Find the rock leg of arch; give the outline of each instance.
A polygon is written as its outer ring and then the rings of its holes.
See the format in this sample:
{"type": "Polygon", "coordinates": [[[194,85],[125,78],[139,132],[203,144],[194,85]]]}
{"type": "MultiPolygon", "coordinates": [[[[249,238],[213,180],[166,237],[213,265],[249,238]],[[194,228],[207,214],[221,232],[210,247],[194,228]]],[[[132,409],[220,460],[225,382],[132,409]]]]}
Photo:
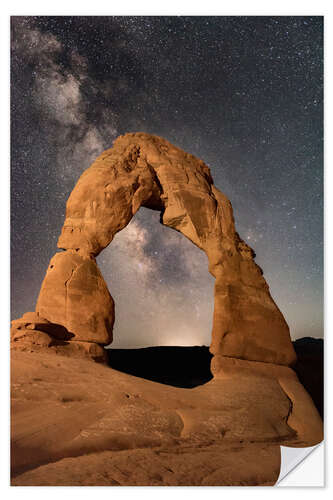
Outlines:
{"type": "Polygon", "coordinates": [[[80,177],[67,202],[65,222],[57,246],[64,250],[52,259],[41,289],[36,308],[37,313],[51,322],[63,324],[74,336],[72,340],[94,342],[104,344],[111,342],[114,317],[113,302],[95,261],[95,257],[111,242],[115,234],[127,225],[140,206],[160,211],[162,223],[181,232],[208,255],[209,270],[216,279],[215,288],[215,308],[214,312],[211,351],[215,355],[291,366],[296,358],[287,324],[271,296],[262,272],[254,261],[255,253],[239,236],[235,229],[232,207],[226,196],[215,187],[209,169],[204,162],[174,146],[162,138],[142,133],[134,133],[118,137],[112,148],[102,153],[90,167],[80,177]]]}
{"type": "Polygon", "coordinates": [[[94,258],[90,256],[83,256],[70,250],[65,252],[58,253],[52,258],[41,288],[40,294],[36,309],[39,315],[47,319],[54,324],[62,324],[72,336],[71,341],[95,342],[102,345],[106,345],[112,342],[112,331],[114,320],[114,303],[94,258]]]}

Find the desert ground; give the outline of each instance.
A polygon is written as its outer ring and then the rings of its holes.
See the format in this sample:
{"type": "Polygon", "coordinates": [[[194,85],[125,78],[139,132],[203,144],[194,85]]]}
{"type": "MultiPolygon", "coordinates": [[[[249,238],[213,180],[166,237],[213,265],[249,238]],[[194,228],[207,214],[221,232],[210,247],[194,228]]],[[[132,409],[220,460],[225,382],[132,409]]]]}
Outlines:
{"type": "Polygon", "coordinates": [[[202,385],[188,389],[162,384],[117,371],[109,366],[89,360],[40,351],[13,349],[11,354],[12,444],[11,457],[13,486],[66,485],[186,486],[241,485],[273,485],[280,474],[280,446],[308,446],[320,441],[321,420],[309,396],[304,392],[310,406],[309,429],[306,423],[300,424],[305,413],[299,403],[295,405],[274,379],[255,375],[228,373],[222,378],[215,378],[202,385]]]}

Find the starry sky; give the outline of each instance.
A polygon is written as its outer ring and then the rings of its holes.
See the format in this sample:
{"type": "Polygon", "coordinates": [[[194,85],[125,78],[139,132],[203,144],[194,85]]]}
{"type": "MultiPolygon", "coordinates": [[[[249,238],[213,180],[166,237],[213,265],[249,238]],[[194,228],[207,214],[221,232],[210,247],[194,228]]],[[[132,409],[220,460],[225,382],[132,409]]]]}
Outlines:
{"type": "MultiPolygon", "coordinates": [[[[11,17],[11,317],[16,318],[34,308],[49,260],[57,250],[56,244],[64,219],[66,201],[79,176],[103,150],[110,147],[117,135],[138,131],[158,135],[202,159],[210,167],[215,184],[232,201],[237,231],[256,252],[256,262],[262,267],[272,295],[288,322],[293,340],[304,336],[323,337],[323,17],[277,16],[197,17],[193,16],[11,17]]],[[[142,207],[130,223],[98,257],[97,261],[117,306],[113,347],[135,347],[151,345],[209,345],[212,319],[214,278],[208,274],[206,256],[180,233],[159,224],[159,213],[142,207]]]]}

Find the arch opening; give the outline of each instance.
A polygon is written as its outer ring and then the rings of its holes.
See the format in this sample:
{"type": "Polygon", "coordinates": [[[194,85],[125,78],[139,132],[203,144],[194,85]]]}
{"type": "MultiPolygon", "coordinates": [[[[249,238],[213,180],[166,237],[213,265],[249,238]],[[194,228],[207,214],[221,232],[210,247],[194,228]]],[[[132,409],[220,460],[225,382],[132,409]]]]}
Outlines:
{"type": "Polygon", "coordinates": [[[115,304],[115,321],[113,329],[113,341],[110,347],[129,348],[176,345],[182,346],[203,345],[210,346],[214,300],[214,278],[209,274],[207,256],[198,248],[180,233],[159,223],[159,213],[142,207],[126,227],[117,234],[112,242],[96,259],[115,304]]]}
{"type": "Polygon", "coordinates": [[[116,235],[113,241],[97,258],[97,262],[115,303],[115,321],[113,329],[113,341],[106,349],[108,353],[108,364],[113,368],[137,376],[165,384],[191,388],[206,382],[212,378],[210,370],[211,355],[209,351],[214,303],[214,279],[208,271],[207,255],[180,233],[161,224],[160,213],[141,207],[127,226],[116,235]]]}

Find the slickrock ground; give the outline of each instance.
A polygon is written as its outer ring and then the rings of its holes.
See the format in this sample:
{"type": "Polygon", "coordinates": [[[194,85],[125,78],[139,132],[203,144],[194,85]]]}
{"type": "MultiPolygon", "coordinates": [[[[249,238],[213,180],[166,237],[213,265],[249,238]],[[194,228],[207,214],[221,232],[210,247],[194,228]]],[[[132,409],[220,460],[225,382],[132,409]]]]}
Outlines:
{"type": "MultiPolygon", "coordinates": [[[[238,369],[236,374],[230,366],[224,376],[192,389],[172,387],[118,372],[107,366],[84,359],[77,359],[41,351],[35,352],[12,350],[12,418],[12,485],[251,485],[270,485],[276,483],[280,468],[280,444],[291,446],[308,446],[320,441],[321,421],[312,404],[308,415],[301,406],[299,398],[295,407],[287,394],[288,388],[282,389],[276,379],[249,373],[238,369]]],[[[300,399],[306,402],[307,394],[300,399]]]]}

